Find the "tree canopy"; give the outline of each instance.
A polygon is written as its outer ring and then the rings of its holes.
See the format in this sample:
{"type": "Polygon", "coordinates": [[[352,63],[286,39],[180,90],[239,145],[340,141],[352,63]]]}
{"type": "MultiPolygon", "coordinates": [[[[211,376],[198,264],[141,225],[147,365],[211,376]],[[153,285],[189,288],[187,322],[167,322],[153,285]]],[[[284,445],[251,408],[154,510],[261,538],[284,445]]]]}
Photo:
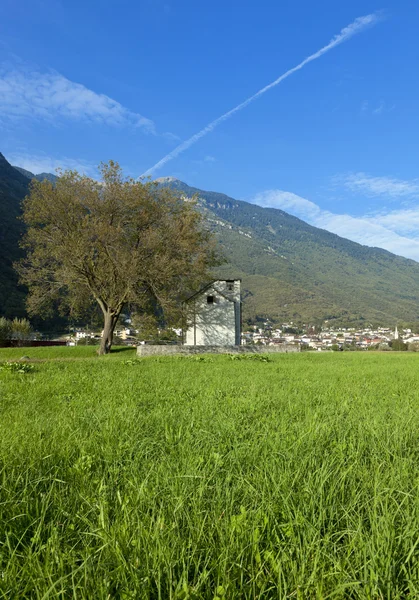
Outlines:
{"type": "Polygon", "coordinates": [[[30,191],[23,204],[23,219],[27,228],[22,244],[26,251],[26,256],[17,266],[22,282],[29,287],[28,310],[30,314],[49,315],[56,307],[77,315],[95,302],[103,313],[104,327],[99,354],[110,352],[115,325],[124,306],[131,303],[142,314],[159,314],[170,320],[179,317],[181,301],[208,278],[210,268],[220,263],[220,257],[213,237],[203,224],[203,220],[193,201],[184,200],[170,189],[160,187],[154,182],[125,178],[118,164],[112,161],[100,165],[101,182],[72,171],[63,171],[54,185],[49,181],[32,181],[30,191]]]}

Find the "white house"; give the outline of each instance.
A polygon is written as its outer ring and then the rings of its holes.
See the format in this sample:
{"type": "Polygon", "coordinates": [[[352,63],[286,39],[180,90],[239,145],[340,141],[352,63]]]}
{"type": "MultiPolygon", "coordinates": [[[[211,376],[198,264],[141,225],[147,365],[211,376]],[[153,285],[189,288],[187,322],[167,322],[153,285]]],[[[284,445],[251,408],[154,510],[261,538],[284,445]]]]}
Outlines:
{"type": "Polygon", "coordinates": [[[227,346],[240,345],[241,341],[241,280],[215,280],[190,297],[185,303],[188,324],[184,333],[184,344],[190,346],[227,346]]]}

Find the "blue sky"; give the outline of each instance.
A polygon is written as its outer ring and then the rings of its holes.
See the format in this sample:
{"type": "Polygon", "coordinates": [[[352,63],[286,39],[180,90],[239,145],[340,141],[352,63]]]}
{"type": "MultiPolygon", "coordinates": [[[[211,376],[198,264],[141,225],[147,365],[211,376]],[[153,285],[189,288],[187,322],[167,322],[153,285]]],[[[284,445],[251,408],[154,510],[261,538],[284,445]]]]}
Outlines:
{"type": "Polygon", "coordinates": [[[419,261],[419,225],[418,116],[419,2],[390,0],[384,5],[368,0],[345,2],[214,0],[210,2],[159,0],[80,1],[76,0],[3,0],[0,24],[0,151],[13,163],[37,172],[54,170],[57,166],[76,168],[94,176],[96,166],[101,160],[117,159],[129,175],[138,176],[150,170],[165,157],[175,156],[151,172],[154,177],[175,176],[196,187],[227,193],[236,198],[280,208],[316,225],[365,244],[379,246],[419,261]],[[323,47],[353,22],[360,30],[226,118],[176,155],[174,149],[323,47]],[[370,14],[368,23],[355,20],[370,14]]]}

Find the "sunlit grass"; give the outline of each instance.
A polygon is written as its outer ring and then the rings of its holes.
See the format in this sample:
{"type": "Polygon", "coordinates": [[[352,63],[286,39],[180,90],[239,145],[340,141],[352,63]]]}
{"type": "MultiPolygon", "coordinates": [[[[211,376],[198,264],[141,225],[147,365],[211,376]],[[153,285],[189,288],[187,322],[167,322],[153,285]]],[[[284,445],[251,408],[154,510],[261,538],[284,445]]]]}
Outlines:
{"type": "Polygon", "coordinates": [[[348,353],[277,355],[270,362],[230,360],[228,356],[214,356],[200,361],[184,358],[152,358],[136,360],[132,350],[97,359],[94,347],[0,350],[0,361],[15,360],[25,354],[34,359],[52,358],[45,362],[33,361],[34,370],[23,374],[0,369],[0,598],[224,598],[419,598],[419,430],[418,357],[413,354],[368,354],[348,353]]]}

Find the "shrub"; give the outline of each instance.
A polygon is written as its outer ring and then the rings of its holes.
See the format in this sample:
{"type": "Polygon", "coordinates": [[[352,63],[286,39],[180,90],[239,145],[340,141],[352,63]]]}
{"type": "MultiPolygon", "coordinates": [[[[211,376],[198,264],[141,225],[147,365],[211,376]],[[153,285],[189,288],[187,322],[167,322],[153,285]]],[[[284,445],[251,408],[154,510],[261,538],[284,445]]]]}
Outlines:
{"type": "Polygon", "coordinates": [[[18,373],[25,374],[30,372],[34,370],[34,366],[30,364],[18,362],[4,362],[0,367],[1,370],[12,373],[18,373]]]}
{"type": "Polygon", "coordinates": [[[266,355],[262,354],[231,354],[227,356],[232,360],[250,360],[264,362],[271,362],[271,358],[266,355]]]}
{"type": "Polygon", "coordinates": [[[23,318],[21,319],[16,318],[12,321],[2,317],[0,319],[0,343],[8,342],[12,340],[16,340],[19,342],[26,340],[30,338],[32,332],[32,328],[29,321],[23,318]]]}
{"type": "Polygon", "coordinates": [[[2,342],[9,341],[11,338],[11,321],[10,321],[4,317],[0,317],[0,343],[2,342]]]}

